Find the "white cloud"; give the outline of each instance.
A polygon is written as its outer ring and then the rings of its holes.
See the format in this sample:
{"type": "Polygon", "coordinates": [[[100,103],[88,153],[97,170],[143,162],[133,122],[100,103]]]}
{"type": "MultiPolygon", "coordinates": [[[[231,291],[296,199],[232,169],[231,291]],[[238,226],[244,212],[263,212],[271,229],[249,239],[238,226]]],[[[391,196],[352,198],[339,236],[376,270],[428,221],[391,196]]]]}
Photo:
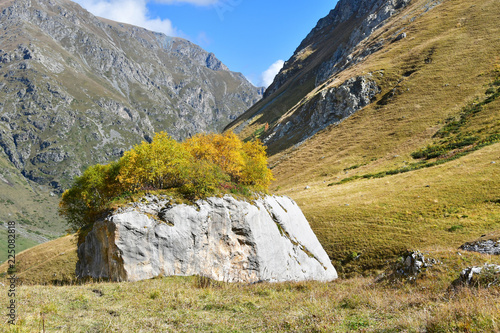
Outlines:
{"type": "Polygon", "coordinates": [[[284,64],[284,60],[279,60],[274,63],[265,71],[261,74],[261,84],[266,87],[267,87],[272,84],[273,81],[275,77],[279,72],[282,68],[284,64]]]}
{"type": "MultiPolygon", "coordinates": [[[[148,0],[74,0],[79,4],[93,14],[105,18],[116,21],[143,27],[150,30],[164,33],[170,36],[177,36],[178,34],[177,30],[173,27],[172,22],[168,19],[154,18],[150,17],[146,5],[148,0]]],[[[208,0],[202,0],[197,2],[210,1],[208,0]]]]}
{"type": "Polygon", "coordinates": [[[201,31],[198,35],[196,39],[196,43],[203,47],[206,47],[210,45],[212,41],[205,31],[201,31]]]}

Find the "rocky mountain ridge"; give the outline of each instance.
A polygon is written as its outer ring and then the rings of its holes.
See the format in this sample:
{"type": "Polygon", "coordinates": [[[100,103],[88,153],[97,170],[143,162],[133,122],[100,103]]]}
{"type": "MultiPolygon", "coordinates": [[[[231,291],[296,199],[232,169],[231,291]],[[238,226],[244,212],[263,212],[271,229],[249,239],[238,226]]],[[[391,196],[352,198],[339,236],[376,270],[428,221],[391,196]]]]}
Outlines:
{"type": "Polygon", "coordinates": [[[315,87],[319,86],[336,73],[349,67],[361,61],[368,55],[380,49],[384,41],[365,49],[362,54],[352,54],[358,45],[391,17],[408,4],[411,0],[361,0],[355,1],[341,0],[327,16],[319,20],[317,24],[301,43],[292,56],[285,64],[271,85],[266,91],[265,97],[269,96],[281,88],[285,83],[298,75],[303,76],[306,68],[312,65],[316,67],[308,75],[315,75],[315,87]],[[331,41],[331,36],[335,36],[336,40],[328,46],[324,45],[326,41],[331,41]],[[321,50],[323,54],[315,55],[315,50],[321,50]],[[326,47],[328,51],[324,52],[326,47]]]}
{"type": "Polygon", "coordinates": [[[232,72],[213,55],[186,40],[167,36],[140,28],[95,17],[76,4],[66,0],[16,0],[0,3],[0,26],[4,32],[0,35],[0,72],[2,76],[0,83],[0,145],[10,161],[29,180],[61,190],[87,165],[106,162],[119,156],[126,149],[143,140],[149,140],[156,131],[166,131],[178,140],[198,132],[219,130],[260,98],[260,90],[252,85],[239,73],[232,72]]]}
{"type": "MultiPolygon", "coordinates": [[[[369,56],[381,50],[386,46],[405,38],[407,34],[404,27],[388,34],[386,25],[398,19],[403,10],[409,6],[410,0],[365,0],[355,1],[341,0],[327,16],[319,20],[317,24],[305,38],[289,60],[285,64],[266,91],[262,100],[225,128],[249,137],[261,126],[266,124],[266,131],[259,130],[260,137],[270,148],[270,152],[276,152],[301,142],[330,125],[339,123],[373,101],[382,90],[377,81],[376,73],[364,73],[363,78],[348,71],[356,65],[361,63],[369,56]],[[345,101],[338,104],[332,104],[332,94],[345,101]],[[363,81],[362,88],[356,87],[351,91],[353,80],[357,82],[363,81]],[[382,37],[382,31],[387,34],[382,37]]],[[[411,15],[410,22],[440,4],[440,0],[429,0],[423,5],[411,10],[404,17],[411,15]]]]}

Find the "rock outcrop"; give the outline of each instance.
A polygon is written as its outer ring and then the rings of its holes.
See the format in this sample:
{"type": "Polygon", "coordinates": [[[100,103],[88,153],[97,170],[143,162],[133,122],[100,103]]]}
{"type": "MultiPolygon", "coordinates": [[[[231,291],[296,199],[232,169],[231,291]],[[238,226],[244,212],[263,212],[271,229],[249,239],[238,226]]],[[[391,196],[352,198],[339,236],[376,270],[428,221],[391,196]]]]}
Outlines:
{"type": "Polygon", "coordinates": [[[336,271],[297,204],[287,197],[266,196],[250,202],[237,200],[230,196],[200,200],[194,205],[174,204],[166,197],[149,196],[136,203],[120,209],[103,220],[96,222],[78,248],[79,260],[76,271],[78,277],[104,278],[114,281],[137,281],[163,275],[200,275],[227,282],[289,281],[312,280],[329,281],[337,278],[336,271]]]}
{"type": "Polygon", "coordinates": [[[296,50],[292,58],[287,61],[266,92],[265,97],[269,96],[276,91],[311,62],[313,60],[304,56],[309,51],[321,46],[328,49],[328,55],[322,57],[320,65],[313,69],[316,87],[336,73],[345,69],[361,61],[370,54],[381,49],[386,40],[365,49],[362,54],[352,54],[356,47],[402,8],[408,4],[411,0],[340,0],[332,11],[325,17],[321,19],[296,50]],[[331,40],[328,46],[321,45],[332,36],[337,37],[331,40]]]}
{"type": "Polygon", "coordinates": [[[486,264],[482,266],[469,267],[463,270],[460,274],[459,278],[453,282],[452,286],[456,286],[461,285],[477,287],[489,287],[497,285],[500,285],[500,265],[490,264],[486,264]]]}
{"type": "Polygon", "coordinates": [[[401,258],[396,264],[394,268],[395,274],[402,277],[413,277],[413,279],[428,268],[433,266],[438,263],[435,259],[431,258],[426,258],[422,252],[418,251],[408,251],[403,254],[401,258]]]}
{"type": "Polygon", "coordinates": [[[488,239],[479,239],[479,240],[472,242],[465,243],[464,245],[460,246],[460,249],[467,251],[476,252],[485,254],[496,255],[500,255],[500,240],[488,239]]]}
{"type": "Polygon", "coordinates": [[[426,257],[422,252],[416,250],[414,251],[405,251],[391,267],[385,272],[377,278],[377,281],[399,281],[414,282],[427,271],[427,270],[440,263],[440,262],[433,258],[426,257]]]}
{"type": "Polygon", "coordinates": [[[283,137],[289,137],[295,142],[300,142],[312,136],[321,130],[332,124],[339,123],[356,112],[369,104],[375,96],[381,91],[374,80],[369,75],[350,78],[339,86],[323,90],[311,101],[307,102],[296,111],[291,113],[286,122],[279,123],[271,132],[271,134],[263,139],[263,143],[270,144],[283,137]],[[309,124],[305,128],[303,124],[309,124]]]}

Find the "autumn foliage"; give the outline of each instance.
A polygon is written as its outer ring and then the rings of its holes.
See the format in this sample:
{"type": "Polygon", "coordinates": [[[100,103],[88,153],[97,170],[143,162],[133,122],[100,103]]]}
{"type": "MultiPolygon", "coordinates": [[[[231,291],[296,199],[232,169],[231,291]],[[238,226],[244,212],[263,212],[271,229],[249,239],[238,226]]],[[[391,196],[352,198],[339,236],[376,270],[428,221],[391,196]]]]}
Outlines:
{"type": "Polygon", "coordinates": [[[213,195],[236,191],[247,193],[253,191],[266,192],[270,183],[273,179],[272,174],[267,165],[267,157],[265,148],[260,141],[243,142],[232,132],[221,134],[199,134],[180,143],[171,138],[168,134],[162,132],[155,135],[151,143],[143,142],[124,154],[119,161],[106,165],[97,165],[89,167],[81,176],[76,178],[72,187],[64,192],[60,204],[60,212],[74,227],[78,228],[91,223],[108,208],[111,201],[121,196],[147,190],[174,190],[186,198],[191,199],[203,198],[213,195]]]}

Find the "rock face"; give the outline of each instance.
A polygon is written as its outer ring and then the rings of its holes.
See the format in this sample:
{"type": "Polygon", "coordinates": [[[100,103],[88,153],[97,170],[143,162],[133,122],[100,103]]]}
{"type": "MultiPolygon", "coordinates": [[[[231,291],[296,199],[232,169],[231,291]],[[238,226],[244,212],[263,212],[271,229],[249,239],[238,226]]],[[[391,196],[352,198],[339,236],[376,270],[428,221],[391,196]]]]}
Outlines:
{"type": "Polygon", "coordinates": [[[340,0],[332,11],[325,17],[318,21],[317,25],[302,42],[295,52],[291,59],[289,59],[266,92],[265,97],[269,96],[299,72],[311,60],[302,56],[310,49],[316,48],[334,35],[337,39],[324,48],[330,48],[327,56],[322,59],[320,65],[314,69],[316,87],[324,82],[332,75],[363,60],[368,55],[380,49],[384,42],[365,49],[363,53],[354,56],[353,52],[360,42],[368,37],[391,17],[408,4],[411,0],[340,0]]]}
{"type": "Polygon", "coordinates": [[[496,255],[500,255],[500,240],[494,241],[496,240],[488,239],[486,240],[479,240],[474,242],[468,243],[466,243],[459,248],[466,251],[476,252],[485,254],[496,255]]]}
{"type": "Polygon", "coordinates": [[[260,99],[262,91],[247,81],[241,73],[232,72],[211,53],[188,41],[137,27],[96,17],[69,0],[8,0],[0,2],[0,27],[3,32],[0,39],[0,159],[8,159],[26,178],[39,184],[62,190],[88,165],[108,162],[119,157],[121,153],[144,140],[150,141],[155,132],[166,131],[176,139],[182,139],[203,131],[218,131],[260,99]]]}
{"type": "Polygon", "coordinates": [[[330,281],[337,278],[337,273],[297,204],[287,197],[266,196],[252,202],[239,201],[229,196],[196,201],[196,205],[172,204],[169,199],[151,196],[143,199],[143,203],[136,203],[121,209],[105,219],[97,222],[78,248],[79,260],[76,271],[78,277],[106,278],[115,281],[137,281],[161,275],[201,275],[225,282],[290,281],[311,280],[330,281]]]}
{"type": "Polygon", "coordinates": [[[312,100],[303,105],[288,118],[287,122],[278,124],[271,134],[263,140],[266,144],[270,144],[281,138],[286,136],[294,141],[301,141],[311,136],[330,125],[340,122],[362,108],[369,104],[380,89],[374,81],[368,76],[360,76],[349,79],[339,86],[323,90],[312,100]],[[302,124],[309,124],[304,128],[302,124]]]}

